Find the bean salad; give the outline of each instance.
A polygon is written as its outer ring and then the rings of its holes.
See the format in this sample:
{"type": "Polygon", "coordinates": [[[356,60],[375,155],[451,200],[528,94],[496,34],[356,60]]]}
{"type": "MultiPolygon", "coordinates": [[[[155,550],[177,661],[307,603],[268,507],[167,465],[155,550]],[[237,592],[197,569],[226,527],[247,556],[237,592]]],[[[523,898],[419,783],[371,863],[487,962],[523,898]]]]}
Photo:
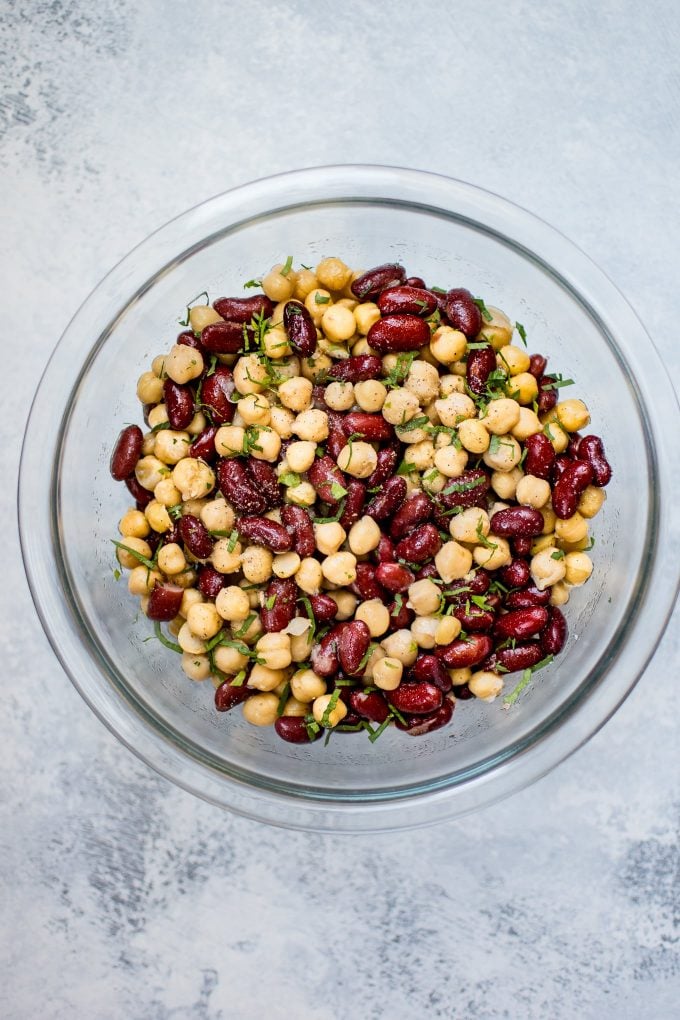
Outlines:
{"type": "Polygon", "coordinates": [[[540,670],[563,650],[569,632],[563,608],[573,590],[591,577],[589,521],[601,510],[612,473],[600,437],[584,433],[591,419],[582,399],[558,399],[572,381],[548,370],[546,357],[528,352],[525,328],[465,289],[430,286],[395,262],[356,272],[335,256],[295,270],[290,256],[262,278],[245,283],[252,296],[193,299],[173,348],[157,356],[136,383],[147,430],[132,424],[121,431],[111,456],[111,475],[125,484],[134,503],[121,518],[115,554],[158,639],[181,656],[181,668],[191,681],[212,681],[219,713],[241,706],[244,718],[255,726],[272,726],[284,741],[303,744],[337,732],[365,732],[372,743],[391,725],[415,737],[449,724],[456,702],[472,698],[494,701],[518,673],[502,703],[509,709],[540,670]]]}

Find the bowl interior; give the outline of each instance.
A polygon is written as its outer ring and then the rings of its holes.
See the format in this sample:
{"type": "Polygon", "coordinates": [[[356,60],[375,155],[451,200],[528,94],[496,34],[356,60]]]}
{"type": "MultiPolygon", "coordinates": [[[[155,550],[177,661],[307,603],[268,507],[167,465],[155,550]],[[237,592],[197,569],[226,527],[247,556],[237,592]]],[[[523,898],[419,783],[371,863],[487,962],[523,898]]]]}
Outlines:
{"type": "MultiPolygon", "coordinates": [[[[637,389],[622,360],[614,338],[570,286],[535,254],[469,218],[406,201],[348,199],[298,203],[227,226],[214,222],[201,241],[162,263],[128,301],[118,303],[107,327],[89,338],[94,345],[71,395],[60,438],[53,523],[65,596],[84,639],[105,674],[100,680],[163,737],[216,774],[301,797],[378,800],[461,783],[526,750],[555,725],[576,701],[598,685],[617,653],[644,589],[655,514],[650,492],[654,466],[637,389]],[[593,415],[590,431],[603,435],[615,473],[605,507],[593,523],[595,575],[585,587],[574,591],[566,610],[571,634],[566,652],[539,674],[514,707],[471,701],[458,703],[451,726],[417,740],[389,730],[372,746],[364,734],[334,736],[326,746],[296,747],[242,721],[239,709],[224,716],[213,711],[213,686],[193,683],[182,674],[177,656],[152,639],[151,623],[137,614],[136,599],[128,595],[124,580],[115,581],[112,538],[117,537],[117,521],[130,502],[124,486],[113,482],[108,473],[109,452],[122,423],[141,422],[141,409],[134,392],[136,379],[156,354],[168,350],[179,331],[185,304],[202,291],[215,296],[243,293],[242,284],[289,255],[310,266],[326,255],[336,255],[358,268],[396,259],[433,286],[465,286],[525,325],[529,349],[549,356],[551,369],[577,381],[563,395],[583,397],[593,415]]],[[[505,678],[507,692],[520,680],[520,673],[505,678]]]]}

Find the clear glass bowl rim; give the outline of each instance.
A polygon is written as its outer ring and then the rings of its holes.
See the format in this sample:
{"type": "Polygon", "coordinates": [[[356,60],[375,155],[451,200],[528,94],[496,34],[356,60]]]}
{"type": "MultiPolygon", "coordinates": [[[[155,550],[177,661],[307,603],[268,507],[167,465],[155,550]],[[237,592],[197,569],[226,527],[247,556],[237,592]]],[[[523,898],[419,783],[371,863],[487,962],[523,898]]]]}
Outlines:
{"type": "Polygon", "coordinates": [[[680,579],[678,562],[659,554],[660,535],[677,549],[680,525],[669,512],[680,496],[680,455],[671,442],[671,422],[678,419],[677,398],[657,351],[631,307],[609,278],[574,244],[538,217],[501,197],[467,183],[423,171],[391,167],[343,165],[291,171],[231,189],[187,211],[154,232],[120,261],[91,293],[67,327],[46,368],[34,398],[24,439],[19,477],[19,526],[22,551],[32,597],[53,650],[76,688],[107,728],[149,766],[194,794],[252,818],[289,827],[337,831],[365,831],[415,827],[464,813],[499,799],[539,778],[588,740],[605,723],[634,686],[655,651],[673,608],[680,579]],[[435,783],[413,795],[362,801],[294,795],[237,781],[186,755],[120,697],[112,697],[97,658],[71,611],[59,583],[53,514],[60,432],[51,428],[46,442],[45,423],[54,421],[54,393],[70,391],[62,423],[77,392],[72,365],[83,362],[78,343],[86,324],[95,337],[161,264],[210,236],[253,216],[265,216],[290,206],[336,199],[376,201],[385,200],[447,212],[509,240],[567,285],[618,344],[636,386],[645,415],[656,481],[656,538],[647,571],[646,595],[617,655],[596,681],[548,727],[496,764],[456,785],[435,783]],[[46,462],[54,465],[51,475],[43,469],[46,462]]]}

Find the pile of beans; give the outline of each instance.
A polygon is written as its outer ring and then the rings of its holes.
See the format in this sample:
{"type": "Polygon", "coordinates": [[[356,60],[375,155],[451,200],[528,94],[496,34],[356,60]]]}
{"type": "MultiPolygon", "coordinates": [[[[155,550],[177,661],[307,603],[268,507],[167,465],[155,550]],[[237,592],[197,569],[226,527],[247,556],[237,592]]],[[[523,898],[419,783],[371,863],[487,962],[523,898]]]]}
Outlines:
{"type": "Polygon", "coordinates": [[[248,723],[273,726],[290,743],[311,742],[324,732],[366,730],[373,741],[391,724],[415,736],[448,724],[457,700],[497,698],[507,673],[524,672],[522,682],[564,648],[568,627],[561,608],[591,574],[589,522],[601,508],[611,473],[600,437],[582,434],[591,419],[581,399],[558,400],[559,389],[571,382],[548,372],[545,356],[527,353],[524,328],[462,288],[439,290],[392,263],[355,273],[337,257],[294,271],[291,258],[254,282],[263,293],[189,307],[185,329],[167,354],[158,355],[136,384],[148,431],[131,424],[121,432],[112,454],[111,474],[126,485],[135,503],[120,520],[116,555],[160,640],[181,653],[183,670],[191,680],[213,680],[216,708],[223,713],[240,704],[248,723]]]}

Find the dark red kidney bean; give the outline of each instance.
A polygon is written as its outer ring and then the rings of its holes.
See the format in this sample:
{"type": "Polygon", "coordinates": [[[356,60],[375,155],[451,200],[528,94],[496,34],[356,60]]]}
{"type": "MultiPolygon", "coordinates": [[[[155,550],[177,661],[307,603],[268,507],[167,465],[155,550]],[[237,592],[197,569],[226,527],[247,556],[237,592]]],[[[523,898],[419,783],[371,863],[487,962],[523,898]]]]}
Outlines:
{"type": "Polygon", "coordinates": [[[245,683],[242,685],[234,685],[232,681],[226,680],[215,690],[215,707],[217,711],[223,712],[231,710],[237,705],[248,699],[255,691],[246,687],[245,683]]]}
{"type": "Polygon", "coordinates": [[[434,563],[427,563],[419,569],[416,574],[416,580],[420,580],[430,578],[434,578],[439,576],[437,568],[434,563]]]}
{"type": "Polygon", "coordinates": [[[375,577],[379,584],[392,593],[401,593],[405,592],[415,579],[413,572],[404,565],[396,563],[382,563],[376,568],[375,577]]]}
{"type": "Polygon", "coordinates": [[[225,320],[240,324],[249,323],[254,316],[263,316],[267,319],[271,317],[274,309],[271,300],[265,295],[256,295],[249,297],[234,297],[230,298],[224,297],[217,298],[213,303],[213,308],[225,320]]]}
{"type": "Polygon", "coordinates": [[[292,549],[293,541],[289,533],[283,525],[262,516],[246,516],[237,520],[236,527],[241,538],[249,542],[266,547],[274,553],[283,553],[292,549]]]}
{"type": "Polygon", "coordinates": [[[556,655],[561,652],[567,639],[568,633],[568,628],[566,620],[561,610],[557,607],[552,607],[549,611],[549,619],[545,627],[541,632],[539,638],[542,649],[545,654],[556,655]]]}
{"type": "Polygon", "coordinates": [[[407,486],[406,481],[403,477],[396,475],[386,481],[381,492],[376,494],[365,509],[365,515],[369,516],[378,521],[393,516],[402,503],[406,494],[407,486]]]}
{"type": "Polygon", "coordinates": [[[362,301],[370,297],[376,296],[383,290],[388,287],[400,284],[405,280],[406,274],[404,268],[399,264],[386,263],[380,265],[369,270],[352,282],[351,290],[355,297],[362,301]]]}
{"type": "Polygon", "coordinates": [[[442,544],[438,529],[432,524],[423,524],[396,545],[396,559],[403,559],[410,563],[421,563],[433,558],[440,549],[442,544]]]}
{"type": "Polygon", "coordinates": [[[467,375],[467,384],[474,393],[478,395],[482,394],[485,390],[490,373],[496,369],[496,355],[492,345],[474,349],[468,354],[466,371],[467,375]]]}
{"type": "Polygon", "coordinates": [[[393,705],[401,713],[423,715],[437,710],[443,702],[443,693],[437,686],[427,681],[415,683],[403,683],[394,690],[387,692],[386,696],[389,703],[393,705]]]}
{"type": "Polygon", "coordinates": [[[285,741],[289,743],[298,744],[310,743],[321,736],[321,729],[314,731],[308,730],[303,717],[297,716],[281,716],[275,720],[274,727],[278,736],[285,741]]]}
{"type": "Polygon", "coordinates": [[[136,502],[138,509],[144,509],[154,498],[153,493],[143,487],[134,475],[124,480],[128,490],[136,502]]]}
{"type": "Polygon", "coordinates": [[[181,606],[183,594],[183,589],[176,585],[167,584],[163,585],[156,585],[149,596],[146,614],[149,618],[155,621],[169,622],[177,616],[181,606]]]}
{"type": "Polygon", "coordinates": [[[424,492],[415,492],[403,503],[394,515],[390,525],[390,537],[396,541],[405,537],[416,528],[430,520],[433,512],[433,504],[430,498],[424,492]]]}
{"type": "Polygon", "coordinates": [[[425,282],[422,278],[414,276],[415,277],[409,277],[404,280],[404,286],[420,288],[427,289],[425,282]]]}
{"type": "Polygon", "coordinates": [[[179,544],[182,542],[182,536],[179,521],[174,521],[169,529],[160,536],[163,545],[167,545],[172,543],[179,544]]]}
{"type": "Polygon", "coordinates": [[[335,362],[328,372],[329,377],[335,380],[348,381],[353,383],[373,379],[378,379],[382,372],[382,359],[375,355],[357,355],[335,362]]]}
{"type": "Polygon", "coordinates": [[[396,601],[392,602],[388,605],[388,610],[390,617],[390,628],[393,630],[408,629],[415,618],[415,613],[407,607],[403,599],[400,606],[396,601]]]}
{"type": "Polygon", "coordinates": [[[336,462],[341,451],[347,444],[347,438],[342,426],[342,415],[336,412],[328,412],[328,418],[329,434],[326,443],[326,453],[336,462]]]}
{"type": "Polygon", "coordinates": [[[559,479],[564,471],[574,460],[565,454],[556,457],[551,474],[551,480],[553,484],[559,479]]]}
{"type": "Polygon", "coordinates": [[[453,288],[446,293],[445,306],[447,317],[453,326],[465,334],[468,339],[475,337],[480,331],[482,327],[482,317],[481,312],[472,295],[466,288],[453,288]]]}
{"type": "Polygon", "coordinates": [[[249,456],[246,466],[247,472],[256,488],[262,492],[267,502],[267,508],[272,509],[283,504],[283,493],[275,470],[272,464],[249,456]]]}
{"type": "Polygon", "coordinates": [[[178,345],[187,346],[200,352],[206,363],[208,359],[208,354],[199,337],[194,334],[192,330],[186,330],[179,334],[176,341],[178,345]]]}
{"type": "Polygon", "coordinates": [[[533,642],[519,643],[512,647],[497,650],[495,654],[496,664],[501,666],[510,673],[530,668],[537,664],[544,656],[544,652],[539,642],[533,642]]]}
{"type": "Polygon", "coordinates": [[[519,557],[524,557],[529,556],[531,552],[532,542],[531,538],[527,537],[523,537],[519,536],[511,540],[511,547],[514,554],[519,557]]]}
{"type": "Polygon", "coordinates": [[[375,556],[378,563],[391,562],[395,562],[395,546],[391,539],[385,535],[381,535],[380,540],[375,552],[375,556]]]}
{"type": "Polygon", "coordinates": [[[246,335],[249,339],[254,339],[254,334],[252,328],[240,323],[227,321],[208,324],[201,332],[201,342],[209,354],[234,354],[242,352],[245,348],[246,335]]]}
{"type": "MultiPolygon", "coordinates": [[[[579,445],[582,438],[581,433],[575,432],[569,435],[569,441],[566,452],[567,456],[573,460],[575,459],[579,459],[578,454],[579,445]]],[[[588,459],[587,456],[581,459],[588,459]]]]}
{"type": "Polygon", "coordinates": [[[386,316],[400,313],[418,316],[425,318],[433,314],[437,306],[436,297],[427,289],[404,285],[388,288],[382,291],[377,302],[381,315],[386,316]]]}
{"type": "Polygon", "coordinates": [[[546,480],[550,480],[552,468],[556,458],[555,452],[551,442],[544,433],[540,432],[529,436],[524,440],[526,455],[524,466],[525,473],[546,480]]]}
{"type": "Polygon", "coordinates": [[[428,323],[421,319],[411,315],[393,314],[379,320],[370,327],[367,337],[368,344],[375,350],[382,354],[391,353],[417,351],[428,343],[430,339],[430,329],[428,323]]]}
{"type": "Polygon", "coordinates": [[[313,524],[308,512],[304,508],[290,504],[285,504],[281,511],[282,522],[292,536],[294,550],[303,558],[313,556],[316,548],[313,524]]]}
{"type": "Polygon", "coordinates": [[[325,623],[335,619],[338,611],[337,604],[331,596],[321,593],[320,594],[308,596],[314,618],[319,623],[325,623]]]}
{"type": "Polygon", "coordinates": [[[190,552],[198,559],[206,559],[211,555],[213,547],[213,539],[201,520],[192,514],[184,514],[179,521],[179,529],[184,543],[190,552]]]}
{"type": "Polygon", "coordinates": [[[451,679],[448,672],[442,662],[434,654],[421,654],[417,658],[412,670],[413,675],[415,682],[430,682],[440,689],[444,693],[450,691],[452,687],[451,679]]]}
{"type": "Polygon", "coordinates": [[[240,513],[257,515],[265,512],[268,508],[268,502],[263,492],[257,488],[246,472],[244,464],[236,458],[220,460],[217,466],[217,471],[219,486],[224,496],[240,513]]]}
{"type": "Polygon", "coordinates": [[[135,466],[141,455],[143,440],[143,433],[137,425],[129,425],[121,431],[114,446],[110,461],[110,472],[115,481],[123,481],[127,479],[133,474],[135,466]]]}
{"type": "Polygon", "coordinates": [[[388,446],[379,450],[377,454],[377,462],[376,467],[366,481],[366,485],[368,489],[379,487],[383,485],[395,473],[399,460],[399,450],[393,446],[388,446]]]}
{"type": "Polygon", "coordinates": [[[606,457],[603,443],[600,437],[593,435],[587,435],[581,440],[578,449],[578,458],[587,462],[593,470],[593,479],[595,484],[600,487],[606,486],[612,478],[612,469],[606,457]]]}
{"type": "MultiPolygon", "coordinates": [[[[475,595],[484,595],[488,592],[491,582],[491,578],[489,572],[482,568],[477,568],[472,577],[465,581],[465,587],[469,589],[469,593],[475,595]]],[[[453,587],[459,587],[455,582],[453,587]]]]}
{"type": "Polygon", "coordinates": [[[342,428],[346,436],[352,436],[370,442],[390,441],[394,439],[394,430],[392,425],[385,420],[381,414],[376,414],[360,411],[347,413],[342,420],[342,428]]]}
{"type": "Polygon", "coordinates": [[[211,566],[205,565],[199,569],[198,574],[197,586],[200,592],[208,599],[215,600],[227,582],[227,577],[211,566]]]}
{"type": "Polygon", "coordinates": [[[541,534],[544,526],[544,519],[539,510],[529,506],[518,506],[502,509],[491,516],[491,533],[504,537],[527,536],[531,537],[541,534]]]}
{"type": "Polygon", "coordinates": [[[357,673],[369,647],[371,638],[368,626],[362,621],[355,620],[346,624],[338,638],[338,651],[339,661],[344,673],[350,676],[357,673]]]}
{"type": "Polygon", "coordinates": [[[235,411],[235,404],[231,400],[235,387],[232,373],[228,366],[222,365],[217,365],[213,374],[202,381],[200,399],[200,407],[209,413],[213,425],[220,425],[230,423],[233,419],[235,411]]]}
{"type": "MultiPolygon", "coordinates": [[[[486,508],[488,491],[490,486],[489,477],[483,469],[477,468],[463,472],[460,476],[453,478],[437,496],[437,504],[445,510],[451,510],[456,507],[468,508],[475,506],[481,506],[486,508]]],[[[450,519],[444,516],[441,522],[446,529],[450,523],[450,519]]],[[[435,520],[437,516],[435,512],[435,520]]]]}
{"type": "Polygon", "coordinates": [[[306,358],[311,357],[317,346],[317,331],[309,311],[300,301],[288,301],[285,306],[283,317],[284,324],[291,345],[297,354],[306,358]]]}
{"type": "Polygon", "coordinates": [[[321,500],[332,505],[337,505],[343,497],[333,494],[333,488],[336,484],[346,493],[347,487],[346,478],[328,454],[314,460],[308,471],[308,479],[321,500]]]}
{"type": "Polygon", "coordinates": [[[326,388],[325,385],[319,384],[314,385],[312,390],[313,402],[313,407],[316,409],[320,409],[325,411],[329,410],[325,400],[325,392],[326,388]]]}
{"type": "Polygon", "coordinates": [[[549,616],[547,609],[541,606],[533,606],[535,607],[512,610],[497,618],[495,625],[495,633],[502,638],[514,638],[521,641],[536,634],[546,626],[549,616]]]}
{"type": "Polygon", "coordinates": [[[471,700],[474,696],[470,690],[468,684],[466,683],[456,687],[454,692],[457,700],[471,700]]]}
{"type": "Polygon", "coordinates": [[[538,381],[538,390],[537,405],[539,413],[544,413],[553,409],[557,402],[557,390],[554,386],[555,378],[549,375],[543,375],[538,381]]]}
{"type": "Polygon", "coordinates": [[[272,579],[266,588],[264,603],[260,610],[261,619],[263,630],[268,633],[279,632],[287,626],[295,616],[296,602],[298,595],[298,588],[293,579],[272,579]],[[268,604],[272,608],[267,608],[268,604]]]}
{"type": "Polygon", "coordinates": [[[454,615],[460,622],[463,629],[467,632],[485,632],[490,630],[496,619],[495,612],[481,609],[471,605],[468,612],[464,605],[459,605],[454,610],[454,615]]]}
{"type": "Polygon", "coordinates": [[[510,610],[529,608],[535,606],[544,606],[548,605],[551,595],[551,587],[542,590],[530,585],[522,590],[514,592],[510,592],[505,596],[504,607],[510,610]]]}
{"type": "Polygon", "coordinates": [[[194,395],[190,386],[177,384],[169,378],[164,381],[163,394],[169,421],[172,429],[183,430],[189,425],[194,416],[194,395]]]}
{"type": "Polygon", "coordinates": [[[593,468],[587,461],[577,460],[566,467],[552,489],[552,506],[557,517],[561,519],[569,519],[576,511],[581,494],[593,480],[594,476],[593,468]]]}
{"type": "Polygon", "coordinates": [[[332,630],[313,646],[310,657],[312,668],[318,675],[325,678],[333,676],[337,673],[339,668],[338,647],[338,640],[344,624],[340,624],[332,630]]]}
{"type": "Polygon", "coordinates": [[[395,720],[395,727],[406,732],[411,736],[418,736],[427,734],[445,726],[451,720],[454,709],[454,704],[449,698],[444,698],[441,705],[436,711],[423,715],[412,716],[406,719],[405,723],[395,720]]]}
{"type": "Polygon", "coordinates": [[[151,531],[149,535],[144,539],[150,547],[153,554],[161,543],[162,536],[158,533],[151,531]]]}
{"type": "Polygon", "coordinates": [[[513,559],[510,564],[503,567],[499,570],[499,578],[502,584],[509,588],[524,588],[530,581],[531,577],[529,564],[524,559],[513,559]]]}
{"type": "Polygon", "coordinates": [[[378,691],[365,692],[360,690],[351,690],[349,694],[349,703],[353,710],[362,718],[379,724],[385,721],[389,714],[389,708],[385,697],[378,691]]]}
{"type": "Polygon", "coordinates": [[[369,563],[358,563],[356,567],[356,576],[355,580],[351,585],[351,589],[364,601],[375,599],[382,601],[385,599],[385,590],[381,586],[376,579],[376,567],[369,563]]]}
{"type": "Polygon", "coordinates": [[[205,429],[194,439],[189,448],[189,456],[202,459],[209,463],[213,461],[217,455],[215,447],[215,437],[218,430],[217,426],[210,426],[205,429]]]}
{"type": "Polygon", "coordinates": [[[529,373],[533,375],[538,380],[544,375],[547,364],[547,358],[540,354],[532,354],[530,357],[529,373]]]}
{"type": "Polygon", "coordinates": [[[347,485],[347,494],[343,511],[341,516],[339,522],[347,532],[351,526],[358,521],[362,513],[366,498],[366,488],[365,484],[357,479],[353,479],[347,485]]]}
{"type": "Polygon", "coordinates": [[[471,667],[482,661],[491,653],[493,646],[491,638],[486,635],[477,634],[470,636],[466,639],[458,639],[448,645],[436,650],[437,657],[442,660],[448,668],[462,668],[471,667]]]}

